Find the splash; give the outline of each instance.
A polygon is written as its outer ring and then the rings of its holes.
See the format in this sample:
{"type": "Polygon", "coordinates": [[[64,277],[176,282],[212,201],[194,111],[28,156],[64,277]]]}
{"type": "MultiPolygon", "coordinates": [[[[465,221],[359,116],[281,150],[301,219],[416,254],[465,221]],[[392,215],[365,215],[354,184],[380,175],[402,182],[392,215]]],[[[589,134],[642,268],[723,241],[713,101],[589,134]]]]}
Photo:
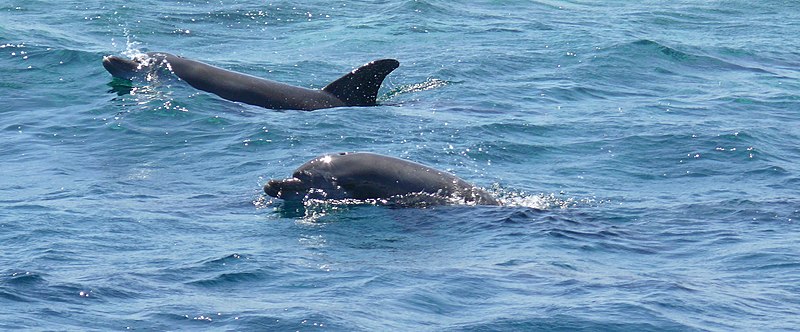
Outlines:
{"type": "Polygon", "coordinates": [[[464,197],[440,195],[427,193],[414,193],[410,194],[400,195],[387,198],[373,199],[355,199],[351,198],[335,199],[317,198],[320,196],[308,195],[300,201],[287,201],[263,195],[255,199],[252,203],[257,209],[273,207],[275,212],[283,217],[296,218],[305,223],[313,223],[320,222],[322,218],[357,207],[368,206],[382,206],[392,208],[416,208],[421,209],[438,206],[449,205],[475,206],[476,202],[468,200],[464,197]]]}
{"type": "Polygon", "coordinates": [[[547,194],[543,193],[536,194],[518,193],[510,193],[500,198],[500,200],[505,206],[518,207],[526,207],[541,210],[546,210],[556,208],[565,209],[576,206],[576,200],[573,198],[561,198],[552,193],[547,194]]]}
{"type": "Polygon", "coordinates": [[[491,193],[501,202],[503,206],[514,207],[526,207],[540,210],[559,209],[566,209],[581,206],[593,205],[605,203],[606,201],[594,198],[585,198],[567,197],[566,192],[552,193],[531,193],[503,188],[499,184],[495,184],[490,188],[484,189],[491,193]]]}
{"type": "Polygon", "coordinates": [[[429,78],[425,81],[420,83],[403,85],[393,89],[387,93],[385,98],[390,98],[399,95],[409,93],[419,92],[434,89],[443,87],[450,84],[450,82],[442,80],[435,78],[429,78]]]}
{"type": "Polygon", "coordinates": [[[132,59],[144,55],[144,52],[138,49],[141,45],[141,43],[132,39],[135,37],[132,37],[129,30],[126,27],[123,31],[123,35],[125,36],[126,40],[125,49],[121,54],[132,59]]]}

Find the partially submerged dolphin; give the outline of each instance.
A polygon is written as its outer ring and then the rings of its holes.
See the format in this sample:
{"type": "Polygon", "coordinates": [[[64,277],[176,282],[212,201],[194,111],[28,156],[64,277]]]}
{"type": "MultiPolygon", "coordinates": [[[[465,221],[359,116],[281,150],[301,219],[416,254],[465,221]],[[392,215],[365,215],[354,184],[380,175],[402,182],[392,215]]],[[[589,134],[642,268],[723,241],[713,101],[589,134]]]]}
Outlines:
{"type": "Polygon", "coordinates": [[[291,178],[270,180],[264,187],[265,193],[270,196],[291,201],[303,200],[307,198],[324,199],[391,200],[418,199],[435,202],[439,201],[486,205],[501,205],[499,201],[486,191],[475,186],[449,173],[437,170],[421,164],[397,158],[371,153],[340,153],[320,156],[302,165],[296,169],[291,178]]]}
{"type": "Polygon", "coordinates": [[[345,106],[368,106],[375,105],[378,91],[385,77],[400,65],[395,59],[385,59],[373,61],[362,66],[339,78],[320,90],[303,88],[264,79],[241,73],[226,70],[200,62],[161,52],[151,52],[129,59],[107,55],[103,60],[104,67],[115,77],[129,80],[139,75],[152,73],[160,69],[166,69],[195,88],[212,93],[229,100],[275,109],[315,110],[325,108],[345,106]]]}

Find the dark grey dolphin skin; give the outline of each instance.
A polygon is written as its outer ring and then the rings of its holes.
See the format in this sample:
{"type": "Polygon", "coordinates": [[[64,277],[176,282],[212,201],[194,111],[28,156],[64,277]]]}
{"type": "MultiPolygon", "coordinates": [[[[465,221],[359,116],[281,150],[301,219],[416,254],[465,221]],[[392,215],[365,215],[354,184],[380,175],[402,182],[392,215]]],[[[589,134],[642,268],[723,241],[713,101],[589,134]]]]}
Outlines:
{"type": "Polygon", "coordinates": [[[146,74],[165,68],[195,88],[215,94],[225,99],[273,109],[285,109],[308,110],[345,106],[368,106],[375,105],[378,91],[385,77],[399,66],[399,61],[392,59],[376,60],[354,70],[319,90],[293,86],[223,69],[200,62],[161,52],[152,52],[130,59],[113,56],[104,56],[103,65],[113,77],[130,80],[139,75],[146,74]]]}
{"type": "Polygon", "coordinates": [[[502,205],[491,194],[449,173],[437,170],[421,164],[406,160],[372,153],[339,153],[320,156],[302,165],[296,169],[291,178],[270,180],[264,187],[265,193],[270,196],[290,201],[302,200],[307,197],[323,199],[386,199],[407,195],[421,194],[433,197],[446,198],[453,198],[468,204],[493,205],[502,205]]]}

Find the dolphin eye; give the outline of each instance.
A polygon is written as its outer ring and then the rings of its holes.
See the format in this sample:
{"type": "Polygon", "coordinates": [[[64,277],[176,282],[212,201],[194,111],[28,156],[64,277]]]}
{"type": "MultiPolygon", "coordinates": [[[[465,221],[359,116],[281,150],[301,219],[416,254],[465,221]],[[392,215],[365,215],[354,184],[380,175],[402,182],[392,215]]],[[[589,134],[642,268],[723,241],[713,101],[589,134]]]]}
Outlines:
{"type": "Polygon", "coordinates": [[[299,179],[309,178],[311,175],[309,172],[305,171],[297,171],[293,173],[292,177],[299,179]]]}

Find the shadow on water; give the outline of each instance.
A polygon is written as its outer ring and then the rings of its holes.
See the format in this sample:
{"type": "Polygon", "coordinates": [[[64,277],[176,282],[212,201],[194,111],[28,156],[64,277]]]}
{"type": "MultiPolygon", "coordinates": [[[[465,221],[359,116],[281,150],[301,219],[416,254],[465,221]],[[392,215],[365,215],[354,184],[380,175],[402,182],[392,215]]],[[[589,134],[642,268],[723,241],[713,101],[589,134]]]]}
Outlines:
{"type": "Polygon", "coordinates": [[[110,88],[107,92],[114,93],[118,96],[122,96],[130,94],[134,88],[131,81],[117,78],[113,78],[112,81],[107,84],[110,88]]]}
{"type": "Polygon", "coordinates": [[[302,201],[285,201],[278,204],[275,208],[275,212],[282,218],[290,218],[295,219],[304,218],[306,215],[306,209],[302,201]]]}
{"type": "MultiPolygon", "coordinates": [[[[316,222],[329,221],[328,217],[341,214],[362,207],[379,207],[392,210],[437,208],[449,206],[459,206],[467,208],[479,206],[472,203],[467,203],[451,198],[440,197],[429,195],[409,195],[387,199],[372,199],[366,200],[348,199],[334,200],[306,199],[299,201],[287,201],[266,196],[261,196],[252,203],[259,209],[271,207],[278,217],[292,219],[301,219],[308,222],[316,222]]],[[[587,206],[599,206],[605,203],[603,199],[566,197],[562,194],[536,194],[510,191],[505,189],[493,188],[491,191],[503,205],[495,207],[512,211],[522,208],[534,211],[563,210],[587,206]]]]}

